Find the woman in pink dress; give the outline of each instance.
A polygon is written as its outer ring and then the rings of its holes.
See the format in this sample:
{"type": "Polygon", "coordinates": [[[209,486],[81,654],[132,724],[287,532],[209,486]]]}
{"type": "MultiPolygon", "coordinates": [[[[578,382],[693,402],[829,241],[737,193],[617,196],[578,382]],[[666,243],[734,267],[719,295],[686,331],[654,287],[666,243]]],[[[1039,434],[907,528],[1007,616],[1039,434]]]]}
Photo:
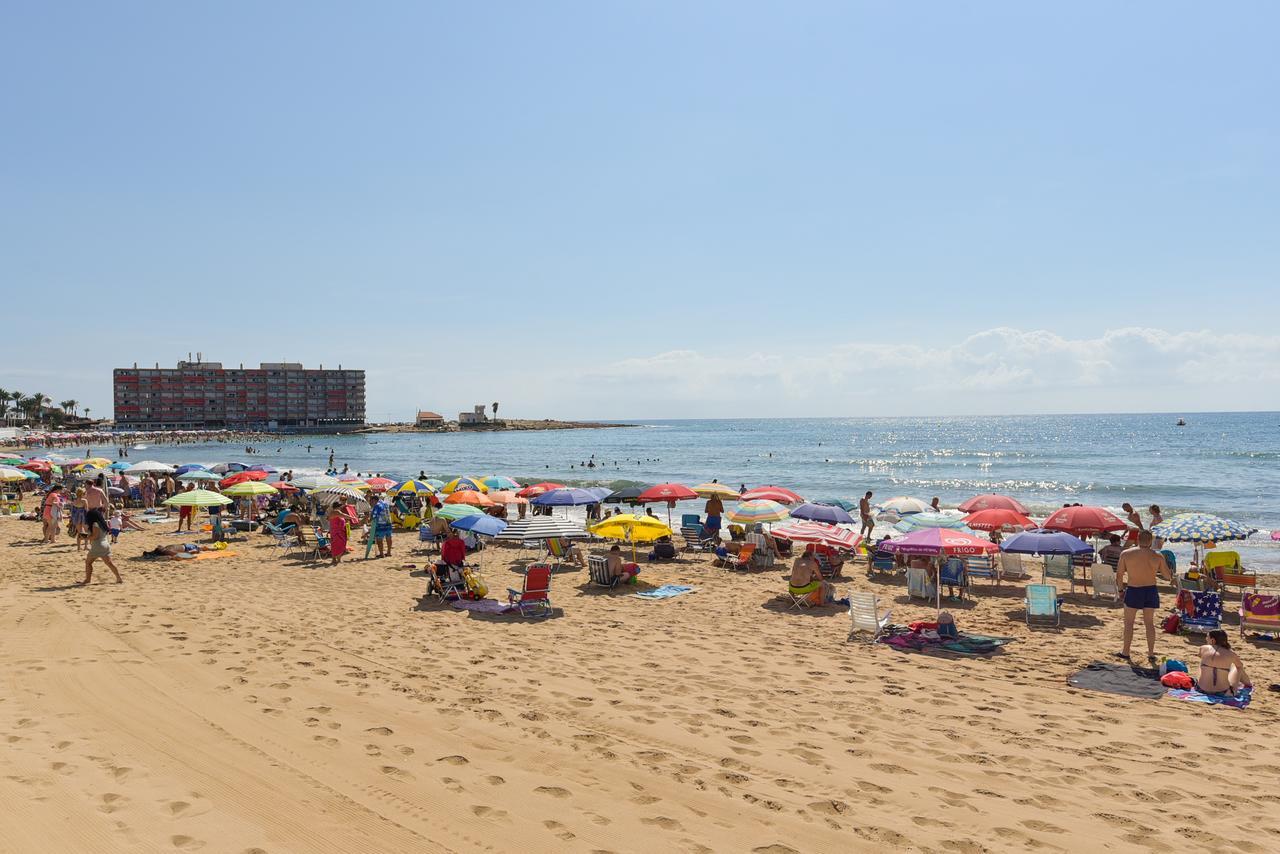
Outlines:
{"type": "Polygon", "coordinates": [[[346,552],[347,548],[347,530],[348,518],[342,511],[342,503],[334,502],[328,515],[330,541],[329,546],[332,559],[332,565],[337,565],[346,552]]]}

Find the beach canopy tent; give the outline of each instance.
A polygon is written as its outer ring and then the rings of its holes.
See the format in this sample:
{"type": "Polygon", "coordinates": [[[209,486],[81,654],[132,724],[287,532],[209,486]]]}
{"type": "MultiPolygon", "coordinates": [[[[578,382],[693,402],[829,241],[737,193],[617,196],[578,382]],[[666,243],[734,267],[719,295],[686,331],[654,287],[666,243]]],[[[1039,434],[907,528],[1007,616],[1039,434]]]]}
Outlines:
{"type": "Polygon", "coordinates": [[[790,511],[780,503],[767,499],[743,500],[725,513],[725,518],[732,523],[741,524],[748,526],[781,521],[790,517],[790,511]]]}
{"type": "Polygon", "coordinates": [[[960,504],[958,508],[961,512],[972,513],[983,510],[996,509],[1012,510],[1025,515],[1029,512],[1027,508],[1013,497],[997,494],[981,494],[973,497],[960,504]]]}
{"type": "Polygon", "coordinates": [[[145,474],[149,473],[170,474],[174,473],[174,468],[161,462],[148,460],[132,464],[124,471],[129,474],[145,474]]]}
{"type": "Polygon", "coordinates": [[[928,528],[944,528],[953,530],[968,531],[964,518],[946,513],[926,512],[909,514],[901,518],[893,527],[900,532],[907,533],[928,528]]]}
{"type": "Polygon", "coordinates": [[[635,560],[635,544],[639,542],[650,542],[672,535],[672,529],[658,519],[647,515],[617,514],[593,525],[588,529],[591,533],[601,537],[629,542],[632,546],[632,555],[635,560]]]}
{"type": "Polygon", "coordinates": [[[932,510],[929,504],[919,499],[907,496],[897,496],[888,499],[877,505],[880,511],[886,513],[892,513],[902,516],[917,513],[928,512],[932,510]]]}
{"type": "Polygon", "coordinates": [[[989,508],[971,512],[964,520],[965,524],[973,530],[988,531],[1000,530],[1009,531],[1028,529],[1036,527],[1034,522],[1026,515],[1016,510],[1005,508],[989,508]]]}
{"type": "Polygon", "coordinates": [[[1063,531],[1079,536],[1086,536],[1126,530],[1129,525],[1104,507],[1079,505],[1061,508],[1050,515],[1041,526],[1045,529],[1063,531]]]}
{"type": "Polygon", "coordinates": [[[466,477],[455,477],[447,483],[439,490],[447,494],[451,494],[457,491],[472,491],[487,492],[488,488],[480,478],[466,477]]]}
{"type": "Polygon", "coordinates": [[[692,487],[693,491],[699,496],[703,498],[709,498],[716,496],[722,499],[729,499],[736,500],[740,497],[738,491],[724,484],[716,482],[708,482],[692,487]]]}
{"type": "Polygon", "coordinates": [[[502,533],[508,526],[507,521],[485,514],[475,514],[461,517],[457,519],[449,520],[449,524],[456,529],[467,531],[480,535],[491,536],[496,536],[502,533]]]}
{"type": "Polygon", "coordinates": [[[566,488],[566,485],[554,482],[541,482],[536,484],[530,485],[518,490],[517,494],[525,498],[532,498],[552,490],[566,488]]]}
{"type": "Polygon", "coordinates": [[[641,503],[638,498],[648,487],[637,486],[633,487],[627,487],[620,490],[614,491],[604,497],[603,503],[619,504],[623,503],[634,504],[641,503]]]}
{"type": "Polygon", "coordinates": [[[833,524],[853,524],[854,520],[850,514],[842,508],[835,506],[810,503],[803,503],[789,512],[793,518],[833,524]]]}
{"type": "Polygon", "coordinates": [[[782,504],[803,504],[806,500],[797,493],[789,489],[774,485],[766,485],[753,488],[739,496],[739,500],[747,501],[760,499],[773,501],[782,504]]]}
{"type": "Polygon", "coordinates": [[[566,538],[589,538],[587,531],[575,523],[565,518],[545,516],[532,516],[525,519],[511,522],[503,532],[497,535],[497,539],[508,541],[527,541],[566,538]]]}
{"type": "Polygon", "coordinates": [[[163,503],[169,506],[186,507],[203,507],[222,506],[234,503],[233,499],[216,492],[200,489],[196,489],[179,493],[168,498],[163,503]]]}
{"type": "Polygon", "coordinates": [[[792,542],[811,543],[853,552],[861,541],[861,537],[852,530],[821,522],[797,521],[770,528],[771,537],[787,539],[792,542]]]}
{"type": "Polygon", "coordinates": [[[1065,531],[1054,531],[1042,529],[1033,529],[1012,535],[998,546],[1001,551],[1018,554],[1043,555],[1075,555],[1093,552],[1093,547],[1077,537],[1065,531]]]}
{"type": "Polygon", "coordinates": [[[600,503],[601,499],[598,494],[588,489],[566,487],[545,492],[530,499],[531,504],[542,506],[577,506],[600,503]]]}
{"type": "Polygon", "coordinates": [[[449,495],[444,502],[446,504],[468,504],[480,507],[486,507],[495,506],[495,502],[484,493],[472,490],[460,490],[449,495]]]}
{"type": "MultiPolygon", "coordinates": [[[[922,555],[938,558],[987,554],[997,551],[997,544],[969,533],[940,528],[927,528],[919,530],[899,539],[878,544],[879,549],[892,553],[910,555],[922,555]]],[[[942,583],[935,583],[937,594],[937,606],[940,611],[942,583]]]]}
{"type": "Polygon", "coordinates": [[[321,489],[343,485],[336,478],[328,475],[318,475],[304,476],[290,481],[297,489],[312,490],[321,489]]]}

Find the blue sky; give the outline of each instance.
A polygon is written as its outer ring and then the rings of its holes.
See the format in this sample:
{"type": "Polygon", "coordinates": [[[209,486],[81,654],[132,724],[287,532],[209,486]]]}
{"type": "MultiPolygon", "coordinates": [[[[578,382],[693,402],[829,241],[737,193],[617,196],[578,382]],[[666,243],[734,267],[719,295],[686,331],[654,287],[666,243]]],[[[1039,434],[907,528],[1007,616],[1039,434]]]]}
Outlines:
{"type": "Polygon", "coordinates": [[[660,417],[1280,408],[1280,338],[1275,330],[1280,259],[1280,65],[1273,57],[1280,7],[1264,2],[1215,8],[1194,3],[547,3],[527,4],[148,3],[10,4],[1,17],[0,277],[10,318],[42,318],[9,333],[0,386],[76,398],[108,413],[111,365],[175,361],[193,350],[228,363],[288,360],[367,368],[370,419],[407,418],[417,406],[447,412],[495,398],[511,416],[660,417]]]}

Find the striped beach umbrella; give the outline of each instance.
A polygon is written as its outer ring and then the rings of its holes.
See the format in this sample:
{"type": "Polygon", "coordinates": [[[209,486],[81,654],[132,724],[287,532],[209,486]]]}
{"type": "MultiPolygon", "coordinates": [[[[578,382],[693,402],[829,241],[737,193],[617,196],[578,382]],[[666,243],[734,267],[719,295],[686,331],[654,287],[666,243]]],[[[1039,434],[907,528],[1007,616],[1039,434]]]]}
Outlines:
{"type": "Polygon", "coordinates": [[[449,494],[459,491],[465,491],[469,490],[483,492],[487,492],[488,488],[481,479],[470,477],[457,477],[444,485],[440,491],[449,494]]]}
{"type": "Polygon", "coordinates": [[[222,494],[235,497],[249,497],[261,495],[275,494],[278,491],[272,486],[259,481],[246,481],[234,485],[224,490],[222,494]]]}
{"type": "Polygon", "coordinates": [[[182,506],[199,507],[221,506],[233,503],[233,500],[220,493],[201,489],[195,489],[189,491],[181,492],[167,499],[163,503],[169,506],[184,507],[182,506]]]}
{"type": "Polygon", "coordinates": [[[771,528],[770,534],[793,542],[812,543],[849,551],[854,551],[861,540],[860,536],[850,529],[820,522],[798,521],[771,528]]]}
{"type": "Polygon", "coordinates": [[[517,490],[521,488],[521,484],[509,477],[496,475],[491,475],[482,479],[482,483],[491,490],[517,490]]]}
{"type": "Polygon", "coordinates": [[[1202,544],[1209,542],[1246,539],[1258,529],[1235,521],[1222,518],[1211,514],[1193,513],[1183,513],[1152,527],[1152,533],[1168,542],[1187,542],[1202,544]]]}
{"type": "Polygon", "coordinates": [[[340,486],[340,482],[334,477],[322,474],[320,475],[305,476],[293,479],[290,483],[298,489],[312,490],[340,486]]]}
{"type": "Polygon", "coordinates": [[[428,483],[420,480],[413,479],[409,479],[393,485],[387,491],[393,494],[430,494],[435,492],[435,488],[428,483]]]}
{"type": "Polygon", "coordinates": [[[725,517],[731,522],[739,524],[748,525],[777,522],[789,518],[790,514],[787,508],[777,502],[766,499],[756,499],[739,502],[734,508],[726,512],[725,517]]]}
{"type": "Polygon", "coordinates": [[[751,489],[739,496],[740,500],[746,501],[760,499],[768,500],[783,504],[803,504],[805,499],[794,491],[774,485],[767,485],[751,489]]]}
{"type": "Polygon", "coordinates": [[[497,538],[501,540],[525,541],[563,538],[585,538],[590,535],[580,526],[564,518],[548,516],[537,516],[511,522],[497,538]]]}
{"type": "Polygon", "coordinates": [[[434,511],[434,515],[449,521],[457,520],[465,516],[479,515],[483,515],[484,511],[474,505],[464,504],[447,504],[434,511]]]}

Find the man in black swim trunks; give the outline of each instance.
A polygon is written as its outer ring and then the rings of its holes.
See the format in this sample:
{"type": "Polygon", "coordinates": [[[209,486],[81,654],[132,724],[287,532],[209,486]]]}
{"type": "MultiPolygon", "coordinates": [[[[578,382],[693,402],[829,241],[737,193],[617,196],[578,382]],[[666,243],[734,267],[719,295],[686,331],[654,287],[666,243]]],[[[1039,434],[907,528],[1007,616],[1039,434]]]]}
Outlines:
{"type": "Polygon", "coordinates": [[[1157,588],[1157,578],[1166,571],[1167,565],[1162,555],[1151,548],[1153,536],[1148,529],[1138,533],[1138,546],[1125,550],[1120,556],[1116,570],[1116,583],[1123,592],[1124,614],[1123,647],[1117,657],[1129,659],[1137,611],[1142,610],[1148,650],[1148,659],[1155,660],[1155,636],[1154,615],[1160,604],[1157,588]]]}

